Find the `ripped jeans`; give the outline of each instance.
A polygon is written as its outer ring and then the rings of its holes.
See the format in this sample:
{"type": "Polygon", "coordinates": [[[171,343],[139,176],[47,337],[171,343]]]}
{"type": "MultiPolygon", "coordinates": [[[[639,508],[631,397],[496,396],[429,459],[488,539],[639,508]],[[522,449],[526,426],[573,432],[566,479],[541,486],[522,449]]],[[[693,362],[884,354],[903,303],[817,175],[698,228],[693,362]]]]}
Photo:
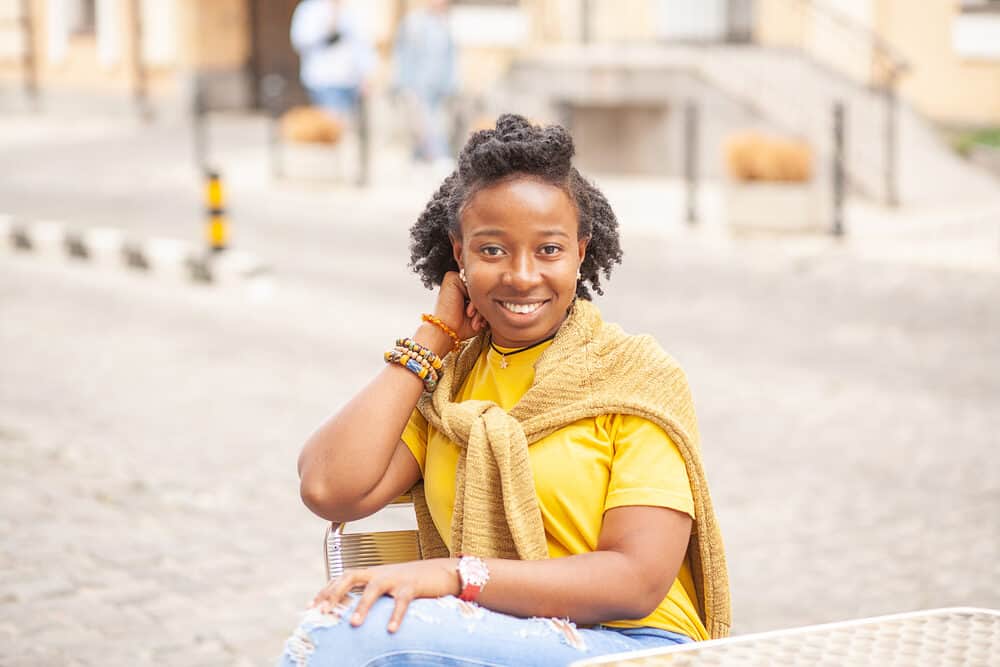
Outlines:
{"type": "Polygon", "coordinates": [[[580,630],[566,620],[543,618],[524,619],[492,611],[452,596],[412,601],[397,632],[391,635],[386,629],[394,604],[393,598],[383,597],[372,606],[363,625],[355,629],[347,622],[358,598],[354,596],[328,615],[311,608],[305,613],[299,626],[285,644],[280,667],[384,667],[407,666],[430,667],[543,667],[563,666],[580,659],[620,652],[661,647],[691,642],[686,636],[654,628],[612,628],[603,626],[580,630]]]}

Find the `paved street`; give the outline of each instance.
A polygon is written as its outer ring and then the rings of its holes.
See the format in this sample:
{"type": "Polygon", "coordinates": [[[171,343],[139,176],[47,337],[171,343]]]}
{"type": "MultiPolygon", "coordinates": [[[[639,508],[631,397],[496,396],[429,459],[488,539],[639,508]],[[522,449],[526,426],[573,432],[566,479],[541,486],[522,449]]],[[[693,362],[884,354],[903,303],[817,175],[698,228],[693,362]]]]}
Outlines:
{"type": "MultiPolygon", "coordinates": [[[[411,331],[433,298],[406,269],[406,230],[421,201],[412,182],[395,198],[364,197],[346,188],[315,192],[299,186],[246,194],[243,246],[276,264],[274,283],[210,289],[17,254],[0,254],[0,665],[266,665],[273,661],[304,602],[322,584],[321,523],[298,500],[294,457],[307,434],[381,366],[381,353],[394,336],[411,331]]],[[[625,232],[626,261],[598,302],[607,318],[655,335],[689,372],[701,421],[706,462],[728,549],[737,633],[946,605],[1000,606],[1000,470],[994,454],[1000,442],[1000,272],[951,270],[860,258],[848,248],[820,244],[805,252],[776,252],[755,243],[721,248],[679,231],[653,235],[649,227],[625,232]]],[[[181,212],[198,206],[196,182],[190,200],[178,201],[188,169],[177,161],[141,173],[136,192],[120,194],[121,219],[108,220],[130,158],[109,161],[104,196],[72,181],[73,161],[53,154],[50,176],[22,145],[19,162],[0,165],[0,201],[14,215],[61,216],[168,236],[181,212]]],[[[241,193],[252,193],[252,174],[233,186],[241,193]]]]}

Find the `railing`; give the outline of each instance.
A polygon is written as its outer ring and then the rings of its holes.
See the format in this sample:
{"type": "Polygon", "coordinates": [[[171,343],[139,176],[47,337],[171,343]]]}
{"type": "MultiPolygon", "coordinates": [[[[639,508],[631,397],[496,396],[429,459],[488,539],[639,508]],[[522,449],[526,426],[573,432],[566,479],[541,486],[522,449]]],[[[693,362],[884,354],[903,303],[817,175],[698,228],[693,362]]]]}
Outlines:
{"type": "MultiPolygon", "coordinates": [[[[737,98],[787,132],[809,137],[828,158],[834,151],[829,130],[829,106],[852,96],[855,103],[848,111],[851,136],[846,153],[845,176],[855,187],[892,206],[899,202],[898,165],[898,136],[899,114],[897,91],[899,79],[910,69],[905,59],[872,28],[859,19],[837,10],[819,0],[757,0],[748,7],[747,0],[718,0],[706,5],[694,0],[661,0],[661,4],[679,15],[685,8],[693,14],[687,17],[688,25],[706,25],[708,13],[719,17],[719,8],[740,12],[743,23],[752,15],[754,41],[762,45],[793,50],[803,56],[801,80],[775,82],[776,72],[760,66],[739,49],[730,53],[716,79],[729,84],[724,91],[737,98]],[[832,80],[806,71],[807,67],[818,67],[836,75],[832,80]],[[796,83],[819,82],[820,88],[802,90],[796,83]]],[[[716,30],[716,41],[730,42],[732,19],[724,16],[725,20],[716,30]]]]}
{"type": "MultiPolygon", "coordinates": [[[[764,11],[771,9],[777,15],[783,11],[788,21],[785,34],[767,34],[767,21],[763,21],[758,40],[767,43],[770,37],[772,42],[795,49],[815,63],[863,83],[880,98],[881,112],[881,130],[877,132],[882,168],[882,200],[891,207],[899,204],[898,164],[898,137],[899,115],[897,91],[900,78],[910,69],[910,65],[883,37],[857,17],[851,16],[817,0],[758,0],[755,10],[764,11]]],[[[855,127],[861,119],[861,114],[855,114],[853,120],[855,127]]],[[[850,164],[859,160],[848,160],[850,164]]]]}
{"type": "Polygon", "coordinates": [[[861,17],[849,15],[820,0],[649,0],[646,9],[652,13],[653,27],[632,25],[632,32],[617,34],[597,18],[608,18],[608,0],[582,0],[578,6],[581,19],[580,42],[634,42],[652,34],[660,43],[711,44],[737,44],[749,42],[793,50],[803,57],[791,61],[802,63],[801,81],[811,85],[813,90],[801,90],[796,81],[775,82],[777,72],[764,67],[739,48],[715,53],[699,67],[719,66],[712,78],[723,91],[785,131],[812,139],[821,153],[831,158],[833,149],[829,131],[829,110],[836,102],[853,100],[846,110],[849,135],[846,150],[846,177],[854,187],[892,206],[899,201],[898,137],[899,115],[897,92],[899,80],[910,68],[905,59],[861,17]],[[812,67],[818,67],[836,76],[817,76],[812,67]]]}

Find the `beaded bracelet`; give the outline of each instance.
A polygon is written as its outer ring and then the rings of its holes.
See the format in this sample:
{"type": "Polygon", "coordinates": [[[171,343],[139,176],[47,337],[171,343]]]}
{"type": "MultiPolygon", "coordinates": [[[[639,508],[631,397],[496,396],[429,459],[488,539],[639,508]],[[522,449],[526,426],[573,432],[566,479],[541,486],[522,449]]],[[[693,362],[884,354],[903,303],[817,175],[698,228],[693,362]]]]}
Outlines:
{"type": "Polygon", "coordinates": [[[410,350],[401,347],[397,347],[386,352],[384,357],[387,362],[405,365],[412,360],[419,364],[422,368],[426,370],[426,376],[437,382],[439,378],[439,374],[427,359],[416,355],[410,350]]]}
{"type": "Polygon", "coordinates": [[[458,350],[460,346],[460,339],[457,333],[441,320],[432,314],[424,313],[421,317],[422,321],[430,323],[440,329],[450,337],[453,341],[453,351],[458,350]]]}
{"type": "Polygon", "coordinates": [[[443,363],[440,357],[427,347],[409,338],[398,338],[395,343],[398,348],[402,348],[410,351],[416,355],[425,359],[437,370],[441,368],[443,363]]]}
{"type": "Polygon", "coordinates": [[[424,390],[429,393],[433,392],[437,385],[437,381],[431,378],[428,374],[428,369],[422,366],[412,358],[403,363],[402,360],[394,361],[391,358],[386,361],[390,363],[397,363],[404,368],[414,373],[417,377],[421,379],[424,385],[424,390]]]}
{"type": "Polygon", "coordinates": [[[429,393],[433,392],[436,388],[438,381],[438,376],[435,369],[426,363],[422,364],[420,358],[410,355],[407,350],[398,348],[385,352],[384,357],[386,363],[393,363],[401,366],[414,373],[423,382],[425,391],[429,393]]]}

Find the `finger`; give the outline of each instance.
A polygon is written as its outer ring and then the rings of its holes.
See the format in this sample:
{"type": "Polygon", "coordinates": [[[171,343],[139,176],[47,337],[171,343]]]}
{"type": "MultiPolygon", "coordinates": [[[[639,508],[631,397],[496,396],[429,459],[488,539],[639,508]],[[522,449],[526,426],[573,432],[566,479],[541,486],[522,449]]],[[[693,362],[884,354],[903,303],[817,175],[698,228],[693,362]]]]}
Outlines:
{"type": "Polygon", "coordinates": [[[360,626],[364,621],[371,607],[385,592],[386,586],[380,582],[376,581],[369,581],[362,594],[360,599],[350,620],[351,624],[356,627],[360,626]]]}
{"type": "Polygon", "coordinates": [[[393,633],[398,630],[408,607],[414,596],[412,588],[408,587],[404,587],[394,592],[395,604],[394,609],[389,621],[387,628],[389,632],[393,633]]]}
{"type": "Polygon", "coordinates": [[[370,577],[370,573],[363,571],[349,571],[330,582],[316,598],[321,604],[325,604],[327,609],[331,608],[342,601],[348,592],[355,587],[366,583],[370,577]]]}
{"type": "Polygon", "coordinates": [[[315,606],[328,597],[333,589],[337,584],[339,577],[331,580],[312,598],[311,606],[315,606]]]}

